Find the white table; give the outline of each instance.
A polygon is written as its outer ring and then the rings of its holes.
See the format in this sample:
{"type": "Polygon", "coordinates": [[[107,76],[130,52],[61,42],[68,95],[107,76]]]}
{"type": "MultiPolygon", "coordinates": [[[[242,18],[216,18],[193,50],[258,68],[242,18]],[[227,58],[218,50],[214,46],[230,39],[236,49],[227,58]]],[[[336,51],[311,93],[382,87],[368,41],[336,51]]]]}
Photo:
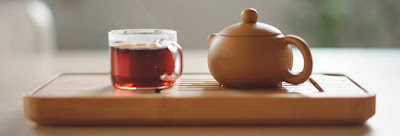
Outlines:
{"type": "MultiPolygon", "coordinates": [[[[267,134],[284,135],[382,135],[386,136],[391,135],[400,135],[400,97],[400,92],[399,88],[400,82],[400,49],[353,49],[312,49],[312,53],[314,58],[314,72],[329,72],[344,73],[350,76],[358,82],[368,90],[376,92],[377,96],[376,114],[362,126],[100,126],[39,126],[26,119],[23,114],[22,93],[30,91],[42,84],[59,73],[66,72],[108,72],[109,66],[109,60],[108,51],[65,51],[52,54],[10,53],[6,55],[0,55],[0,126],[0,136],[51,135],[63,135],[67,136],[84,135],[122,135],[131,134],[140,135],[144,134],[167,135],[263,135],[267,134]]],[[[184,72],[208,72],[207,63],[207,50],[186,50],[184,53],[184,72]]],[[[295,52],[296,58],[295,71],[301,70],[301,59],[298,52],[295,52]]]]}

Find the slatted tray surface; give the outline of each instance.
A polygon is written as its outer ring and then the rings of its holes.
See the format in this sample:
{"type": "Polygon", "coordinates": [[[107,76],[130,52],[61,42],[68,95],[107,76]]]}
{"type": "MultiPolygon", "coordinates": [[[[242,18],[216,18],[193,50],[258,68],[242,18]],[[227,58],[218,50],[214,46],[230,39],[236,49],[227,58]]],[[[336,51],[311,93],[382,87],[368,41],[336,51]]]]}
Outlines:
{"type": "Polygon", "coordinates": [[[185,73],[176,83],[174,87],[161,90],[126,90],[116,89],[111,86],[109,73],[68,73],[58,76],[36,90],[24,96],[24,109],[26,117],[39,124],[50,125],[101,125],[124,124],[362,124],[375,113],[375,94],[365,90],[345,75],[335,74],[315,74],[305,83],[298,85],[283,83],[281,87],[270,89],[234,89],[222,87],[208,73],[185,73]]]}

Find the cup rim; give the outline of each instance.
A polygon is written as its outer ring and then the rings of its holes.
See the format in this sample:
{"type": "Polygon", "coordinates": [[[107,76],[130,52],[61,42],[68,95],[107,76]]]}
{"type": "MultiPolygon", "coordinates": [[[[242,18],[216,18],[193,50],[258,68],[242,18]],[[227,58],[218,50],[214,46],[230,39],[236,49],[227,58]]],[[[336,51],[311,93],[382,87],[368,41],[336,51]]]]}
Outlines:
{"type": "Polygon", "coordinates": [[[110,31],[109,34],[114,35],[150,35],[167,34],[176,34],[177,31],[170,29],[115,29],[110,31]]]}

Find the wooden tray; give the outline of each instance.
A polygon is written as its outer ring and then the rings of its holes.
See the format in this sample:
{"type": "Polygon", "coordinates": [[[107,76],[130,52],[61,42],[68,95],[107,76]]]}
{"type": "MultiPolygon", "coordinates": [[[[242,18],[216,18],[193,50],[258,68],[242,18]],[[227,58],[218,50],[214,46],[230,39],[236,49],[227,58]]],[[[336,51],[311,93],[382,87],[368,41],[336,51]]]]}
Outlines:
{"type": "Polygon", "coordinates": [[[58,76],[31,93],[24,95],[24,112],[26,117],[39,124],[48,125],[100,125],[123,124],[238,124],[362,124],[375,113],[375,94],[367,91],[345,75],[335,74],[313,74],[307,82],[299,85],[292,85],[283,83],[282,87],[271,89],[233,89],[221,87],[209,74],[199,73],[184,73],[173,88],[161,90],[139,90],[133,91],[116,89],[111,86],[109,73],[66,73],[58,76]]]}

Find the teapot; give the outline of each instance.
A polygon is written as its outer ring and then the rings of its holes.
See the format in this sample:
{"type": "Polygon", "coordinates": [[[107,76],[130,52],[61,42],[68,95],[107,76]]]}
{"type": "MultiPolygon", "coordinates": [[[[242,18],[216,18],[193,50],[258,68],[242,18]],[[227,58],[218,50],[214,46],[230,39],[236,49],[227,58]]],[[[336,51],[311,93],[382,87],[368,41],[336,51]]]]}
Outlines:
{"type": "Polygon", "coordinates": [[[253,8],[242,10],[241,18],[242,22],[226,27],[218,33],[212,34],[208,39],[209,48],[208,57],[208,65],[211,75],[222,85],[226,87],[237,88],[268,88],[280,86],[283,81],[293,84],[299,84],[305,82],[311,74],[313,65],[312,56],[307,44],[302,38],[294,35],[283,35],[281,31],[275,27],[264,23],[257,22],[258,18],[258,12],[253,8]],[[290,44],[294,45],[301,51],[304,61],[303,71],[298,74],[292,74],[291,71],[293,63],[293,54],[290,44]]]}

